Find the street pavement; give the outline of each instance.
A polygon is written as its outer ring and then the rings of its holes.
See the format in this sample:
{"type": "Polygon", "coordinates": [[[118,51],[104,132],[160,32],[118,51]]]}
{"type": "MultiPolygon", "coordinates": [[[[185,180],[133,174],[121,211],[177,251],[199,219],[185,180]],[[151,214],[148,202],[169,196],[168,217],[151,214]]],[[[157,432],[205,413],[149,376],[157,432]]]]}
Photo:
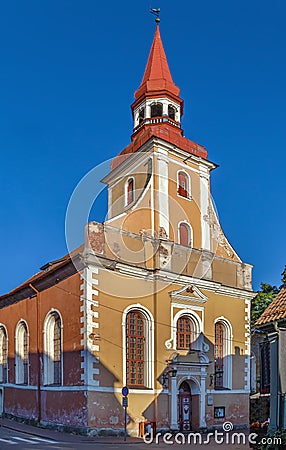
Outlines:
{"type": "MultiPolygon", "coordinates": [[[[113,437],[97,438],[64,433],[31,426],[8,419],[0,419],[0,450],[36,450],[59,449],[82,450],[96,450],[123,449],[124,447],[137,450],[150,450],[171,448],[169,443],[168,445],[161,440],[156,444],[155,442],[148,444],[141,439],[128,437],[125,443],[123,437],[117,438],[113,437]]],[[[190,448],[197,449],[205,447],[208,450],[228,449],[237,450],[247,450],[250,448],[246,438],[246,445],[231,444],[216,444],[213,442],[206,444],[177,444],[174,442],[171,446],[174,449],[190,448]]]]}

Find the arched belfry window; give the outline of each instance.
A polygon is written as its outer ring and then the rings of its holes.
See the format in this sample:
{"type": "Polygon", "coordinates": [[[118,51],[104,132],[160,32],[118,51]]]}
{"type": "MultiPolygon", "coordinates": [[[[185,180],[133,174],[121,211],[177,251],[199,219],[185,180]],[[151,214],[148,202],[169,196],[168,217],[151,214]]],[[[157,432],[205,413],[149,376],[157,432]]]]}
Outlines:
{"type": "Polygon", "coordinates": [[[127,180],[125,188],[125,204],[126,206],[131,204],[134,200],[134,178],[132,177],[127,180]]]}
{"type": "Polygon", "coordinates": [[[16,330],[15,339],[16,340],[15,345],[16,352],[15,359],[15,378],[16,384],[29,384],[29,350],[28,331],[26,323],[22,320],[17,326],[16,330]]]}
{"type": "Polygon", "coordinates": [[[62,385],[62,322],[59,314],[55,310],[46,317],[44,329],[44,383],[48,385],[62,385]]]}
{"type": "Polygon", "coordinates": [[[123,314],[123,337],[124,341],[123,356],[123,378],[127,386],[134,388],[154,388],[154,320],[151,313],[146,308],[141,305],[130,305],[123,314]]]}
{"type": "Polygon", "coordinates": [[[179,244],[184,246],[191,247],[192,247],[193,243],[192,242],[192,230],[189,224],[182,222],[179,226],[179,244]]]}
{"type": "Polygon", "coordinates": [[[215,337],[214,354],[215,366],[214,389],[231,389],[232,383],[232,331],[230,323],[226,319],[222,318],[223,319],[218,319],[215,323],[215,337]]]}
{"type": "Polygon", "coordinates": [[[145,116],[145,108],[142,108],[139,110],[138,119],[139,124],[144,120],[145,116]]]}
{"type": "Polygon", "coordinates": [[[7,334],[5,329],[4,326],[0,326],[0,383],[7,383],[8,359],[8,343],[7,334]]]}
{"type": "Polygon", "coordinates": [[[189,176],[183,171],[179,171],[178,174],[178,194],[183,197],[188,198],[190,197],[190,187],[189,176]]]}
{"type": "Polygon", "coordinates": [[[168,114],[169,118],[170,118],[175,121],[176,114],[176,110],[173,106],[169,104],[168,107],[168,114]]]}
{"type": "Polygon", "coordinates": [[[153,103],[151,106],[151,117],[161,117],[163,114],[163,107],[162,103],[158,102],[159,103],[153,103]]]}
{"type": "Polygon", "coordinates": [[[194,330],[193,323],[189,317],[187,316],[182,316],[178,319],[177,324],[177,349],[179,349],[190,350],[191,346],[192,341],[193,343],[194,337],[194,330]]]}

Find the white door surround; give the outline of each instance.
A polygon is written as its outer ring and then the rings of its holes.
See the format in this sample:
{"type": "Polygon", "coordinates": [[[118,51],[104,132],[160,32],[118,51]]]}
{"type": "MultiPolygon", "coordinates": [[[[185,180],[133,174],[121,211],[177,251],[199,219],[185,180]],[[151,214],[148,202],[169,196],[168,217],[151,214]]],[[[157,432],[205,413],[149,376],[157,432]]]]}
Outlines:
{"type": "Polygon", "coordinates": [[[171,386],[170,419],[170,428],[173,430],[179,430],[178,417],[178,395],[181,384],[185,381],[189,384],[191,393],[191,395],[199,395],[199,428],[206,428],[205,414],[206,400],[206,380],[207,374],[206,369],[209,364],[208,359],[205,354],[201,353],[201,359],[205,359],[200,363],[180,363],[176,362],[176,366],[173,366],[173,374],[176,369],[176,376],[171,376],[171,386]]]}

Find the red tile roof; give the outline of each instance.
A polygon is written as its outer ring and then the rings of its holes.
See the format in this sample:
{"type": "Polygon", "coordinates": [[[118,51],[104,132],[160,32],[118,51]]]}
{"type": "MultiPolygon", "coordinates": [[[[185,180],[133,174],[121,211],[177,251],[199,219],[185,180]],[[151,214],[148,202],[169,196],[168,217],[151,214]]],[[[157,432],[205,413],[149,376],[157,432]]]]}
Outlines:
{"type": "Polygon", "coordinates": [[[82,245],[77,248],[70,253],[59,259],[48,263],[44,266],[42,271],[38,272],[18,286],[9,292],[5,294],[0,296],[0,307],[5,304],[5,300],[11,298],[16,294],[26,290],[29,288],[30,284],[38,282],[48,277],[49,275],[65,265],[82,253],[84,247],[82,245]]]}
{"type": "Polygon", "coordinates": [[[142,128],[137,134],[133,135],[133,139],[132,143],[127,146],[116,158],[114,158],[111,164],[111,171],[120,165],[130,154],[134,153],[142,147],[147,141],[153,137],[160,138],[174,145],[178,148],[196,156],[206,159],[208,154],[206,148],[200,145],[199,145],[183,136],[182,135],[182,130],[165,123],[166,124],[150,125],[145,124],[142,128]]]}
{"type": "Polygon", "coordinates": [[[156,94],[166,95],[166,94],[173,98],[180,103],[184,102],[179,98],[180,90],[173,81],[160,34],[159,26],[157,24],[155,35],[142,81],[140,87],[134,94],[136,101],[134,105],[144,96],[156,97],[156,94]]]}
{"type": "Polygon", "coordinates": [[[270,322],[278,321],[282,319],[286,319],[286,286],[284,285],[279,292],[275,298],[260,317],[255,324],[257,326],[272,323],[270,322]]]}

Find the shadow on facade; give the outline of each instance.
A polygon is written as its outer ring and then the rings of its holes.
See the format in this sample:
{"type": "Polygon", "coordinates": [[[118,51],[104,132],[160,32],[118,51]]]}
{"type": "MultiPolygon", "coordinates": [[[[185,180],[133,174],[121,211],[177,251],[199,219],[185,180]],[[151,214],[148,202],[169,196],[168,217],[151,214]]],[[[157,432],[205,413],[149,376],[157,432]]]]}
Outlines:
{"type": "MultiPolygon", "coordinates": [[[[128,400],[128,431],[134,435],[139,429],[139,422],[144,421],[155,422],[157,429],[167,429],[196,430],[208,427],[221,426],[226,420],[238,425],[248,424],[248,393],[234,395],[226,384],[231,380],[232,388],[243,392],[246,382],[241,376],[246,367],[246,356],[241,354],[241,349],[237,346],[233,355],[225,357],[223,363],[223,373],[218,373],[215,361],[214,344],[201,334],[191,346],[190,351],[181,351],[169,350],[170,357],[166,360],[166,365],[156,380],[155,391],[146,389],[130,389],[128,400]],[[222,385],[218,378],[222,376],[222,385]],[[216,386],[219,381],[220,389],[216,386]]],[[[16,371],[14,358],[8,360],[8,381],[0,386],[4,414],[24,419],[32,423],[38,422],[67,430],[75,428],[82,431],[91,428],[108,432],[124,429],[124,409],[122,405],[122,368],[114,364],[114,370],[111,369],[113,362],[108,362],[109,368],[100,361],[95,362],[94,354],[86,353],[84,362],[81,351],[72,351],[63,353],[61,368],[62,385],[57,384],[44,384],[44,374],[45,366],[42,354],[40,360],[40,386],[38,382],[38,354],[29,354],[29,362],[28,373],[29,385],[15,384],[16,371]]],[[[157,370],[159,361],[155,365],[155,374],[157,370]]],[[[50,364],[55,363],[50,359],[50,364]]]]}
{"type": "Polygon", "coordinates": [[[238,426],[248,427],[249,421],[248,409],[249,405],[249,395],[247,381],[247,375],[246,355],[242,355],[241,347],[235,346],[233,354],[225,356],[220,364],[215,363],[215,351],[214,344],[202,334],[192,343],[190,351],[170,351],[170,359],[166,361],[166,369],[162,371],[157,380],[162,390],[148,405],[141,414],[150,422],[156,422],[157,429],[178,429],[182,431],[196,430],[215,427],[221,427],[224,422],[228,421],[238,426]],[[245,373],[245,378],[240,375],[245,373]],[[235,389],[235,395],[231,389],[235,389]]]}

